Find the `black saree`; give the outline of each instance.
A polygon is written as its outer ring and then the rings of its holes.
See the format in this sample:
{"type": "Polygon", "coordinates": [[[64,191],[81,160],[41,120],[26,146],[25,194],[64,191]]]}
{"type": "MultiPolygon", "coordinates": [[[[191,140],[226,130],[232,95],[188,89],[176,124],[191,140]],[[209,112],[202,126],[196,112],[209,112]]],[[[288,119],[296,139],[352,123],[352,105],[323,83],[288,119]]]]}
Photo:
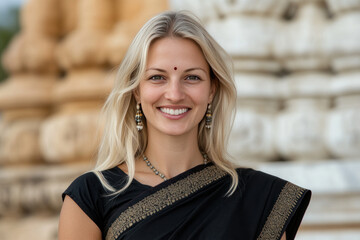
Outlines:
{"type": "MultiPolygon", "coordinates": [[[[81,180],[77,179],[64,194],[69,195],[98,226],[102,230],[103,238],[108,240],[127,239],[262,239],[272,240],[279,239],[286,230],[287,239],[294,239],[296,233],[309,202],[311,192],[279,178],[251,169],[238,169],[239,179],[239,188],[229,197],[225,196],[231,182],[230,176],[212,164],[200,165],[154,187],[141,184],[135,180],[125,192],[116,197],[107,197],[104,193],[98,190],[94,194],[80,189],[77,195],[74,190],[84,184],[97,190],[100,185],[95,183],[96,177],[89,175],[81,180]]],[[[120,187],[119,179],[125,179],[127,175],[118,168],[114,168],[104,172],[105,177],[116,186],[120,187]]]]}

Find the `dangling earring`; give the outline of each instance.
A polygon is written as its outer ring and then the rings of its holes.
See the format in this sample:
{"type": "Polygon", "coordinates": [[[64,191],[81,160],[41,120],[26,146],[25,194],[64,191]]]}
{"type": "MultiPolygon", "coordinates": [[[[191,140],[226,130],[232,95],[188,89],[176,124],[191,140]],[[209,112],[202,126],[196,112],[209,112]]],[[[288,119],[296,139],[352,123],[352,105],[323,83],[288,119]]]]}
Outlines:
{"type": "Polygon", "coordinates": [[[207,111],[205,117],[205,125],[207,129],[211,129],[212,119],[211,104],[208,104],[207,111]]]}
{"type": "Polygon", "coordinates": [[[135,117],[136,126],[138,131],[141,131],[143,128],[142,118],[143,116],[140,105],[140,103],[138,103],[136,107],[137,109],[135,117]]]}

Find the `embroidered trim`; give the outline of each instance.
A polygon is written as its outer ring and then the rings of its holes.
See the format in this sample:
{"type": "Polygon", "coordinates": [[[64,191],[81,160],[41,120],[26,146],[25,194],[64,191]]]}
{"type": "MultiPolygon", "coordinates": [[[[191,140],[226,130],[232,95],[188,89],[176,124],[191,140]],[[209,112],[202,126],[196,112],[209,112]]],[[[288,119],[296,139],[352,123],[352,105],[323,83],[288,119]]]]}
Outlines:
{"type": "Polygon", "coordinates": [[[213,165],[206,168],[198,172],[191,174],[185,178],[174,183],[146,197],[122,212],[112,224],[107,233],[106,240],[115,240],[125,231],[135,224],[144,219],[155,214],[178,201],[185,198],[215,181],[227,175],[227,173],[213,165]]]}
{"type": "Polygon", "coordinates": [[[279,239],[283,228],[286,222],[293,211],[298,201],[306,190],[302,188],[288,182],[286,183],[278,197],[268,217],[260,234],[257,239],[260,240],[275,240],[279,239]]]}

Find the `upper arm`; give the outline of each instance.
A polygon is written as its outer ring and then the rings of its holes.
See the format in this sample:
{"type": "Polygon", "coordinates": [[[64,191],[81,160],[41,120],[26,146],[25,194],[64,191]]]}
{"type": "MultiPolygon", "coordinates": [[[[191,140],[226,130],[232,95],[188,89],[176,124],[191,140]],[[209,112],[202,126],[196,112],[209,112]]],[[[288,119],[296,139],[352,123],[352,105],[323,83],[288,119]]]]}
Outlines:
{"type": "Polygon", "coordinates": [[[68,196],[66,196],[61,210],[59,223],[58,236],[58,240],[70,240],[74,239],[79,240],[83,239],[90,240],[99,240],[102,238],[101,231],[97,225],[91,220],[73,200],[68,196]]]}

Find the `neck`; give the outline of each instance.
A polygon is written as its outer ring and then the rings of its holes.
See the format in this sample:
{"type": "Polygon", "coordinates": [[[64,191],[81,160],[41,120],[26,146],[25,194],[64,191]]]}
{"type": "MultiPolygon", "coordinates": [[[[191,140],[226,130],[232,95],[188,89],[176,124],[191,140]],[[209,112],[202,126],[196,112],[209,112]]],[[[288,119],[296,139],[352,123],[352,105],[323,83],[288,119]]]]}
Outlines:
{"type": "Polygon", "coordinates": [[[149,132],[148,137],[148,145],[145,154],[148,158],[151,163],[155,166],[155,168],[165,175],[167,178],[171,178],[187,170],[200,164],[204,163],[204,159],[199,149],[197,139],[197,130],[192,132],[181,136],[172,136],[156,133],[158,132],[149,132]]]}

